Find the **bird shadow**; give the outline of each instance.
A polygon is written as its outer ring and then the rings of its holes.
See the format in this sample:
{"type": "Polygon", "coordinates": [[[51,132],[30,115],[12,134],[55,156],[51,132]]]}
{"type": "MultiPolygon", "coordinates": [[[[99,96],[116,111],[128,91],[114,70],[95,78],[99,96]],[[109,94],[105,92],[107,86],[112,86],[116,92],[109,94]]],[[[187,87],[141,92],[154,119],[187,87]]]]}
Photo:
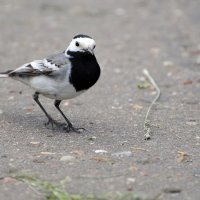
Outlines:
{"type": "MultiPolygon", "coordinates": [[[[17,126],[23,127],[24,130],[37,131],[43,131],[41,132],[48,134],[46,135],[53,134],[63,134],[63,133],[67,134],[71,134],[73,131],[72,132],[68,132],[62,129],[55,126],[56,127],[52,127],[49,123],[49,125],[44,125],[47,123],[47,119],[43,116],[34,114],[26,114],[24,115],[20,113],[16,112],[15,113],[7,112],[8,113],[3,113],[1,116],[0,121],[5,124],[10,125],[13,127],[19,127],[17,126]]],[[[74,126],[79,128],[83,130],[79,133],[82,134],[92,134],[97,131],[96,130],[92,130],[93,128],[94,123],[89,122],[84,120],[79,117],[74,122],[74,126]]],[[[56,121],[58,121],[59,122],[64,122],[60,119],[56,121]]],[[[102,127],[105,127],[105,125],[102,125],[102,127]]],[[[89,120],[92,121],[92,120],[93,119],[89,120]]]]}

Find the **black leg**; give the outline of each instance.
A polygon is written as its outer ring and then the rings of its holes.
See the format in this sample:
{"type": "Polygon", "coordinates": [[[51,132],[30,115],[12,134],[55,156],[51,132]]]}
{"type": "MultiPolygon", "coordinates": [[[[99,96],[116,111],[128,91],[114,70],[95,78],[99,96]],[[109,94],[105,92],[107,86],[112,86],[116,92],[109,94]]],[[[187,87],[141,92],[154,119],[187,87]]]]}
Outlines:
{"type": "Polygon", "coordinates": [[[45,123],[45,126],[49,125],[50,123],[53,130],[54,129],[54,125],[56,125],[56,127],[60,128],[61,125],[62,127],[62,125],[54,120],[46,111],[42,105],[39,100],[39,94],[40,93],[36,92],[35,93],[33,96],[33,98],[35,101],[39,106],[44,113],[48,119],[48,121],[49,122],[45,123]]]}
{"type": "Polygon", "coordinates": [[[34,93],[33,98],[35,101],[39,106],[45,114],[46,116],[49,120],[52,119],[50,115],[49,115],[41,104],[39,100],[39,93],[37,92],[35,92],[35,95],[34,93]]]}
{"type": "Polygon", "coordinates": [[[62,111],[59,106],[60,106],[61,100],[55,100],[54,104],[55,106],[61,114],[67,123],[68,127],[67,125],[67,132],[70,132],[71,130],[75,132],[80,133],[80,130],[76,128],[74,128],[72,124],[67,118],[62,111]]]}

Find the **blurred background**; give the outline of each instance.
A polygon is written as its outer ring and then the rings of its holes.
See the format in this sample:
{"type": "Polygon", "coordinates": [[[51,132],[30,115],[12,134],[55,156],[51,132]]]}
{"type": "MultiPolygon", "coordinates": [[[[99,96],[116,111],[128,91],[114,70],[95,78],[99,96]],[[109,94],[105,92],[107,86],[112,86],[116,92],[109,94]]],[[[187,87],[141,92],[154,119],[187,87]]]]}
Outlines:
{"type": "MultiPolygon", "coordinates": [[[[161,193],[160,199],[199,199],[199,160],[199,124],[200,52],[200,0],[174,0],[165,1],[153,0],[100,0],[76,0],[72,1],[64,0],[1,0],[0,11],[0,71],[12,69],[35,59],[42,59],[48,55],[60,52],[66,49],[72,38],[79,33],[87,34],[94,38],[97,44],[96,51],[96,56],[102,70],[100,81],[89,91],[78,98],[62,103],[63,109],[75,126],[85,127],[89,131],[81,135],[58,133],[54,134],[43,126],[45,118],[32,99],[32,91],[22,84],[6,79],[0,80],[1,85],[0,106],[0,132],[1,136],[0,147],[0,169],[1,177],[8,177],[11,170],[20,171],[25,170],[35,174],[44,179],[55,183],[67,176],[71,177],[71,181],[65,189],[71,193],[80,194],[100,194],[110,192],[140,192],[151,197],[161,193]],[[147,83],[142,72],[143,68],[147,68],[158,84],[162,94],[158,104],[152,111],[150,117],[152,125],[152,141],[144,141],[143,123],[146,111],[155,95],[155,89],[149,86],[142,89],[137,85],[147,83]],[[103,179],[72,178],[74,174],[78,177],[111,177],[103,179]],[[61,158],[67,155],[73,156],[74,160],[63,162],[61,158]],[[99,149],[107,151],[107,155],[98,155],[94,152],[99,149]],[[51,152],[55,154],[41,156],[41,152],[51,152]],[[124,156],[116,158],[115,153],[120,153],[124,156]],[[180,155],[187,155],[181,160],[180,155]]],[[[25,191],[19,195],[18,199],[38,199],[33,192],[17,182],[10,184],[3,179],[1,183],[0,194],[1,199],[16,199],[16,194],[25,191]]],[[[46,107],[55,117],[60,118],[55,111],[51,100],[40,98],[46,107]]]]}

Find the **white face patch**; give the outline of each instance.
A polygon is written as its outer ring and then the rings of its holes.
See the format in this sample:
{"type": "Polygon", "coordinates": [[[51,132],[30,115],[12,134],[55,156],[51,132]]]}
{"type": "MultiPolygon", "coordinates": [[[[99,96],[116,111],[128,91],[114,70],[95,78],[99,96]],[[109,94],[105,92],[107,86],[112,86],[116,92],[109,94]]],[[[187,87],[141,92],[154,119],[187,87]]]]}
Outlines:
{"type": "Polygon", "coordinates": [[[94,54],[94,49],[96,45],[95,41],[93,39],[84,37],[82,37],[73,39],[72,40],[66,51],[67,53],[67,51],[78,52],[83,52],[88,51],[93,54],[94,54]]]}

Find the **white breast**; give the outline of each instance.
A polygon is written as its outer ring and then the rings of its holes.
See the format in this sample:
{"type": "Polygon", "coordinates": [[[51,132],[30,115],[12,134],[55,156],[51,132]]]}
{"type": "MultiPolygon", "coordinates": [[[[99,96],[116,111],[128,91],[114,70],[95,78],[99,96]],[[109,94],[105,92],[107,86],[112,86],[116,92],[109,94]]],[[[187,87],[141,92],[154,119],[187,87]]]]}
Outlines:
{"type": "Polygon", "coordinates": [[[34,89],[34,90],[47,97],[54,99],[61,100],[70,99],[75,97],[79,95],[85,91],[77,92],[73,86],[69,81],[68,78],[66,78],[62,80],[57,80],[47,76],[38,76],[30,79],[30,87],[34,89]]]}

